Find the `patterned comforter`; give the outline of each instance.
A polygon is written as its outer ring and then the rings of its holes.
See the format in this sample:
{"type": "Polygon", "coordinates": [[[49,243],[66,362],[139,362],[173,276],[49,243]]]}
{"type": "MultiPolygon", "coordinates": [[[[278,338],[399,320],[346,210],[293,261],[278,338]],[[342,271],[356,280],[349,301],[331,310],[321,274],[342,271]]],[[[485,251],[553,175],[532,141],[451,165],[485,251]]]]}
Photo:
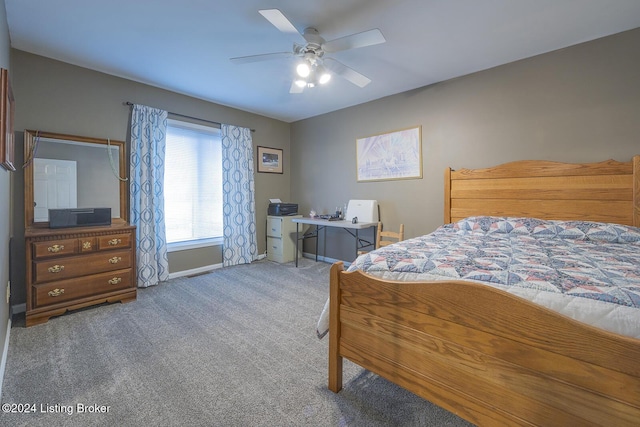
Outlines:
{"type": "MultiPolygon", "coordinates": [[[[471,217],[455,223],[442,226],[430,234],[391,245],[358,257],[348,270],[358,269],[377,277],[398,281],[465,280],[487,284],[517,295],[586,323],[621,334],[640,338],[640,228],[611,224],[576,221],[547,221],[529,218],[471,217]]],[[[328,326],[327,305],[318,324],[318,336],[324,335],[328,326]]]]}

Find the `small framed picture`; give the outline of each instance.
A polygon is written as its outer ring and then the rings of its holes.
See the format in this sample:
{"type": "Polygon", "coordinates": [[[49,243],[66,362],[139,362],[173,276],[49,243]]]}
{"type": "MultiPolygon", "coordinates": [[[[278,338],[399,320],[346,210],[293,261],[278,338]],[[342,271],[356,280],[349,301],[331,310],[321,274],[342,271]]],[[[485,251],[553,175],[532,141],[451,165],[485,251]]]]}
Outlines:
{"type": "Polygon", "coordinates": [[[257,171],[261,173],[274,173],[283,174],[283,150],[281,149],[258,146],[257,159],[257,171]]]}

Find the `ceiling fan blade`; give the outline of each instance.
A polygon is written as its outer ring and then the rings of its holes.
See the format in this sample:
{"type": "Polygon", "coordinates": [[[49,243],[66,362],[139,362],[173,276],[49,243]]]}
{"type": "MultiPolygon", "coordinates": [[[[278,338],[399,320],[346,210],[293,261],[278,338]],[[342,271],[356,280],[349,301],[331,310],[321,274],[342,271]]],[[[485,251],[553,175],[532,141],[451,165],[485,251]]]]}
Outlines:
{"type": "Polygon", "coordinates": [[[234,63],[238,64],[249,63],[271,60],[275,59],[286,58],[293,56],[293,52],[276,52],[278,53],[273,53],[254,55],[239,57],[229,59],[234,63]]]}
{"type": "Polygon", "coordinates": [[[280,10],[276,9],[267,9],[258,11],[263,16],[273,25],[282,32],[289,34],[292,34],[297,36],[301,36],[301,34],[285,16],[280,10]]]}
{"type": "Polygon", "coordinates": [[[302,87],[298,86],[294,80],[291,85],[289,93],[295,94],[296,93],[302,93],[304,90],[304,86],[302,87]]]}
{"type": "Polygon", "coordinates": [[[370,79],[358,72],[352,69],[340,62],[334,59],[330,58],[325,58],[323,62],[324,64],[329,70],[343,78],[360,87],[364,87],[372,81],[370,79]]]}
{"type": "Polygon", "coordinates": [[[386,40],[379,29],[374,29],[362,32],[336,39],[326,42],[322,44],[322,49],[328,53],[374,45],[386,42],[386,40]]]}

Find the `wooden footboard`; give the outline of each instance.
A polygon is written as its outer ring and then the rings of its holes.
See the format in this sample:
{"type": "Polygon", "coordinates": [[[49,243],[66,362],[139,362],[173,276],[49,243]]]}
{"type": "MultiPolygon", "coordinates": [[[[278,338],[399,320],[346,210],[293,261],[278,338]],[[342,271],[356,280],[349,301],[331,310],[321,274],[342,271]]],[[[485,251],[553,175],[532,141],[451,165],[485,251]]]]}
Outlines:
{"type": "Polygon", "coordinates": [[[339,261],[331,268],[329,354],[329,388],[336,393],[342,388],[342,358],[346,358],[477,425],[602,426],[637,426],[640,422],[640,340],[624,337],[588,326],[499,290],[469,282],[398,283],[376,279],[360,272],[346,273],[339,261]]]}

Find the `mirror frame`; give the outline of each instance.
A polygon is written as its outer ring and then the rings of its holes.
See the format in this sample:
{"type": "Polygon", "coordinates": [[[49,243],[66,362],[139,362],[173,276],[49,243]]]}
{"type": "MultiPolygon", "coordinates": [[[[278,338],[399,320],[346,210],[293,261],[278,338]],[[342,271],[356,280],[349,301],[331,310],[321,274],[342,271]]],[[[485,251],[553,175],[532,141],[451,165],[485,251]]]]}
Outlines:
{"type": "MultiPolygon", "coordinates": [[[[48,222],[34,222],[34,211],[33,207],[34,199],[34,188],[32,152],[37,138],[48,138],[93,144],[110,145],[119,147],[119,174],[122,178],[126,176],[125,148],[125,142],[121,141],[96,138],[31,130],[24,130],[24,157],[25,161],[24,172],[24,179],[25,227],[48,227],[48,222]]],[[[120,208],[120,218],[112,218],[112,223],[128,223],[128,218],[127,187],[128,181],[119,180],[120,208]]]]}

